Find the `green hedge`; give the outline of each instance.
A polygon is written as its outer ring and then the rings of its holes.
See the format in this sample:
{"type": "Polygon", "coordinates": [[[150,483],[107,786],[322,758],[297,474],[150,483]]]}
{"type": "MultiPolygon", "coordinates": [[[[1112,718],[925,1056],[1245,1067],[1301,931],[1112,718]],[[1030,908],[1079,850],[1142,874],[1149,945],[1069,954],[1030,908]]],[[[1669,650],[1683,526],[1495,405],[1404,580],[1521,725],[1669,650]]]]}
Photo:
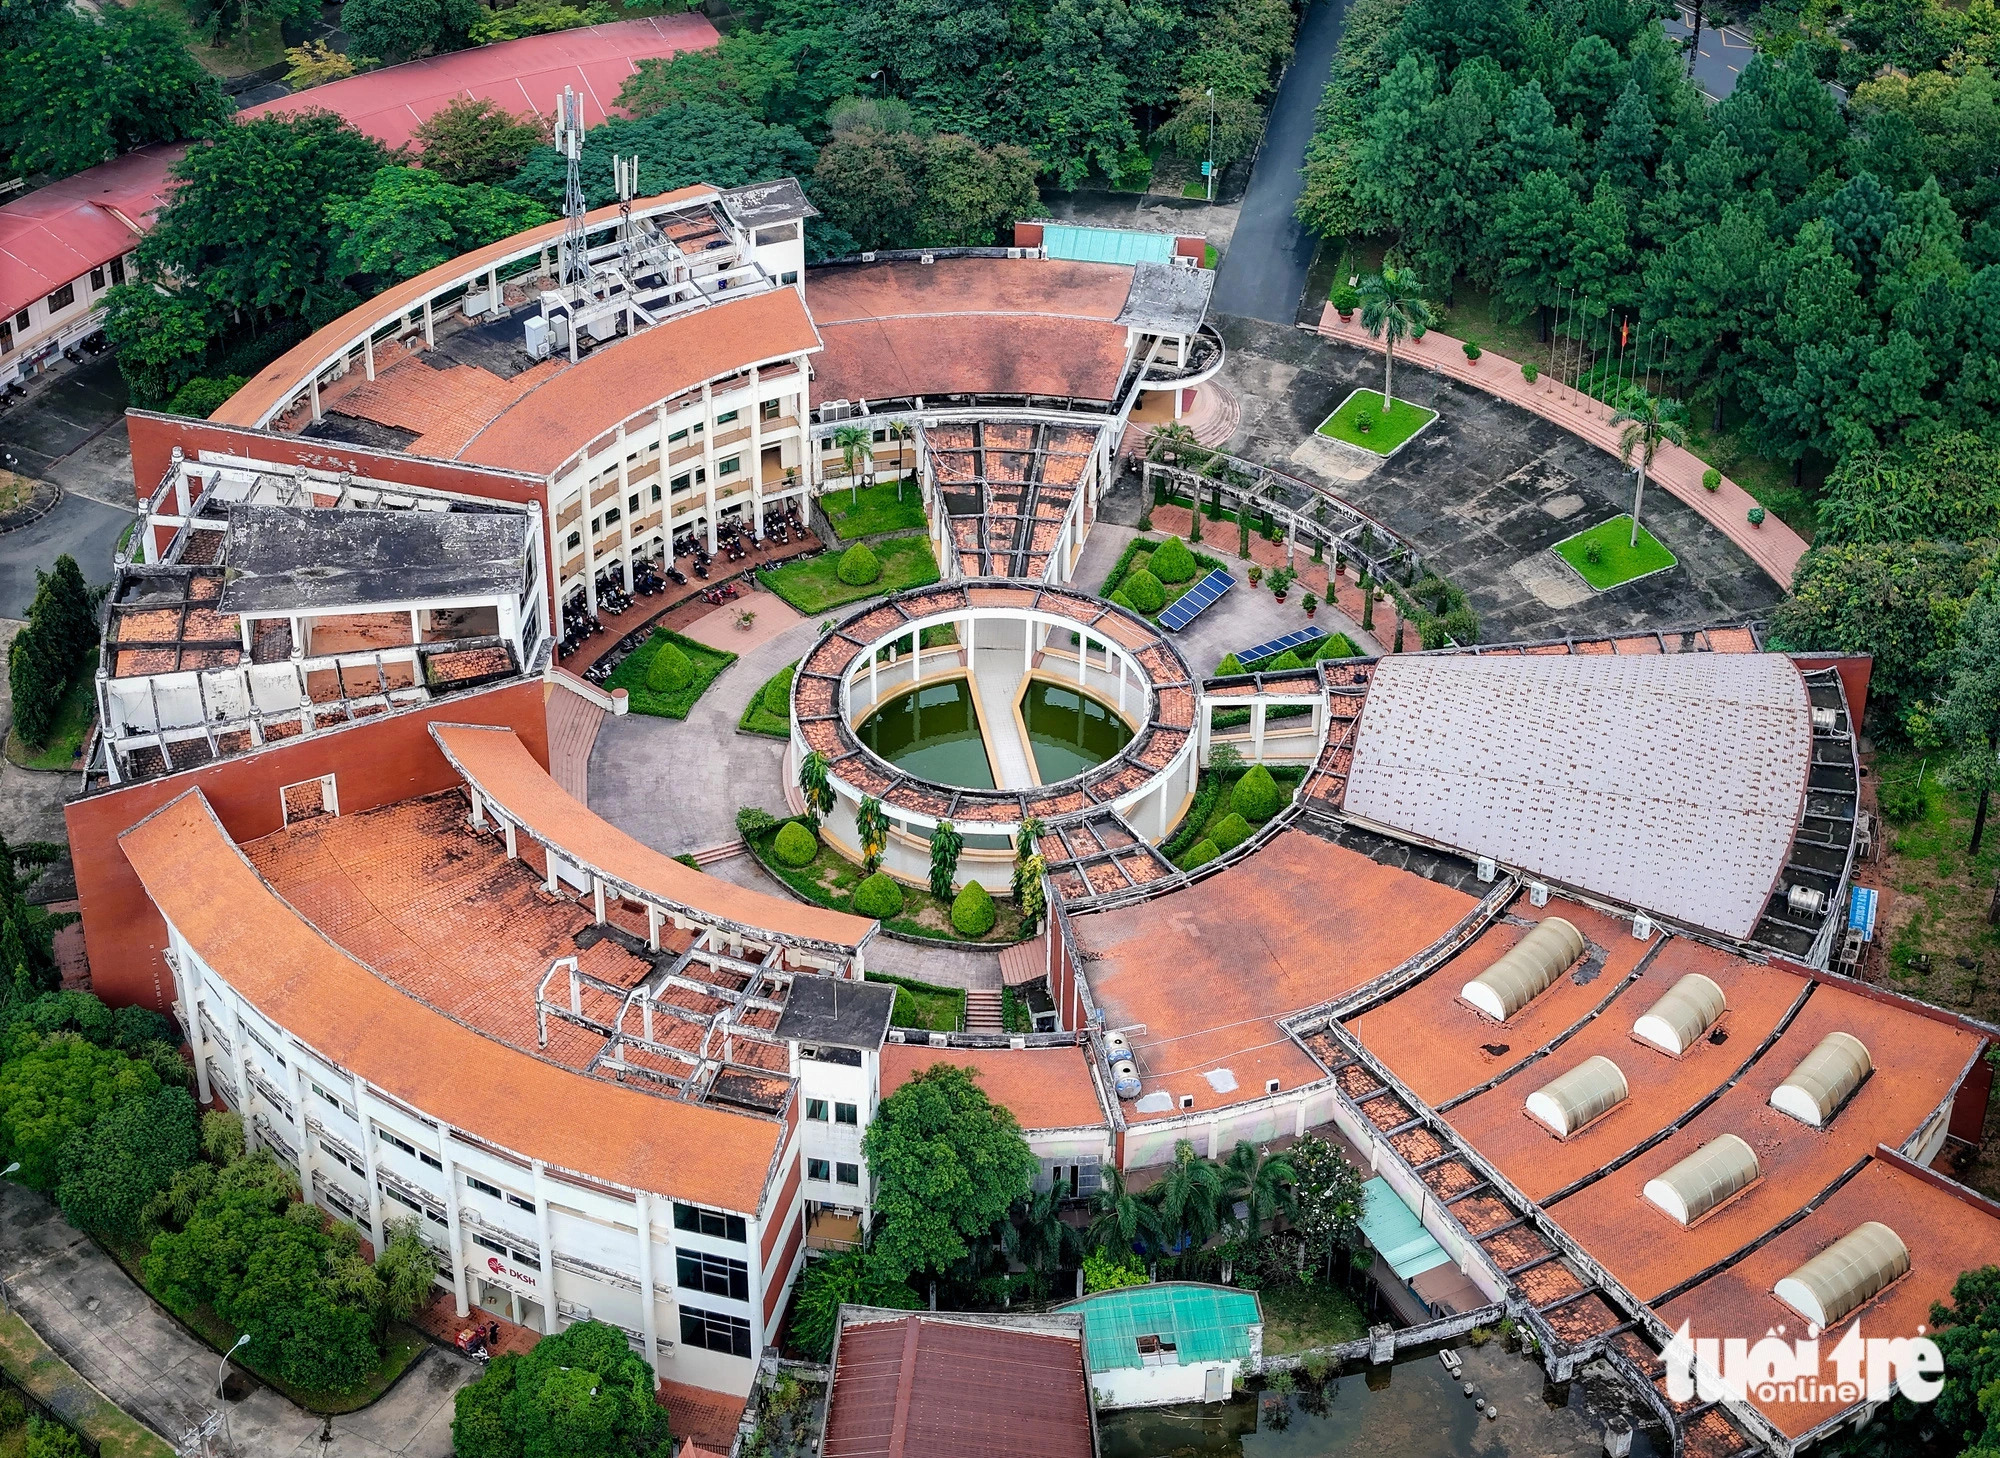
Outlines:
{"type": "Polygon", "coordinates": [[[738,730],[780,739],[788,739],[790,731],[789,698],[797,664],[787,665],[759,688],[751,697],[738,721],[738,730]]]}
{"type": "Polygon", "coordinates": [[[612,672],[603,685],[608,690],[622,688],[628,692],[632,712],[684,720],[697,700],[720,673],[736,661],[737,654],[717,650],[666,629],[656,629],[648,640],[626,657],[612,672]],[[652,687],[649,674],[655,658],[662,648],[670,645],[689,662],[692,676],[679,687],[663,691],[652,687]]]}
{"type": "Polygon", "coordinates": [[[1197,842],[1180,863],[1183,870],[1192,871],[1217,859],[1221,852],[1213,840],[1204,839],[1197,842]]]}
{"type": "Polygon", "coordinates": [[[773,843],[773,854],[785,864],[794,868],[801,868],[809,864],[818,853],[818,843],[811,831],[798,821],[790,821],[780,828],[773,843]]]}
{"type": "Polygon", "coordinates": [[[836,574],[840,581],[850,586],[865,586],[879,581],[882,575],[882,567],[874,552],[864,543],[857,543],[842,554],[837,565],[836,574]]]}
{"type": "Polygon", "coordinates": [[[1137,612],[1149,617],[1157,613],[1165,606],[1166,600],[1165,588],[1160,579],[1147,569],[1142,568],[1129,575],[1121,586],[1121,591],[1137,612]]]}
{"type": "Polygon", "coordinates": [[[1259,764],[1251,766],[1238,781],[1231,795],[1230,805],[1232,810],[1254,824],[1261,824],[1274,816],[1283,804],[1284,799],[1268,768],[1259,764]]]}
{"type": "Polygon", "coordinates": [[[954,1032],[963,1030],[965,995],[963,991],[870,971],[865,976],[866,981],[894,986],[897,990],[891,1021],[893,1026],[931,1031],[954,1032]]]}
{"type": "Polygon", "coordinates": [[[669,695],[686,687],[694,679],[694,666],[685,653],[675,644],[669,641],[656,645],[646,672],[646,687],[656,695],[669,695]]]}
{"type": "Polygon", "coordinates": [[[1219,851],[1228,851],[1247,841],[1254,833],[1253,829],[1243,816],[1233,810],[1211,828],[1207,838],[1215,844],[1219,851]]]}
{"type": "Polygon", "coordinates": [[[1188,582],[1195,579],[1199,572],[1194,553],[1180,536],[1170,536],[1153,554],[1149,566],[1154,575],[1162,582],[1170,585],[1188,582]]]}

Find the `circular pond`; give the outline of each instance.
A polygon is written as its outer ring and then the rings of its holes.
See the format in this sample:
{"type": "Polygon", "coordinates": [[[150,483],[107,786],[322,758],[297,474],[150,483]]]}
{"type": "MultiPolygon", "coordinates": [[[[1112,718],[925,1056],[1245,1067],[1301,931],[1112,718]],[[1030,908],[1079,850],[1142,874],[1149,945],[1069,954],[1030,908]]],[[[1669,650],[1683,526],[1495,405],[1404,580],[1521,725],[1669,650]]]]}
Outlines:
{"type": "MultiPolygon", "coordinates": [[[[855,726],[859,742],[903,772],[935,783],[969,789],[993,789],[996,784],[987,738],[972,680],[963,674],[896,693],[855,726]]],[[[1123,717],[1096,697],[1064,684],[1037,679],[1029,683],[1018,702],[1018,724],[999,728],[1024,740],[1036,784],[1051,784],[1074,777],[1116,756],[1132,738],[1132,729],[1123,717]]]]}

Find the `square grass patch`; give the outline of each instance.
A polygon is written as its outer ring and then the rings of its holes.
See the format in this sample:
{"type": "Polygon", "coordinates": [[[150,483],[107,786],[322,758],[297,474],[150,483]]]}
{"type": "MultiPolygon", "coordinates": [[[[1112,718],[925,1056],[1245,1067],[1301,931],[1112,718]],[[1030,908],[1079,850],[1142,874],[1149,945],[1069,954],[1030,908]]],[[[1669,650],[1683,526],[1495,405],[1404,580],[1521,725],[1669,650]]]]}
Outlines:
{"type": "Polygon", "coordinates": [[[658,629],[616,667],[604,683],[605,690],[627,689],[631,712],[684,720],[697,700],[721,672],[736,661],[737,655],[712,648],[670,630],[658,629]],[[660,647],[671,641],[687,656],[694,669],[693,677],[681,688],[660,694],[647,687],[647,672],[660,647]]]}
{"type": "Polygon", "coordinates": [[[1385,413],[1380,392],[1356,389],[1317,428],[1317,433],[1355,446],[1386,458],[1392,455],[1438,418],[1437,411],[1397,398],[1392,409],[1385,413]],[[1364,433],[1357,422],[1364,411],[1373,419],[1370,429],[1364,433]]]}
{"type": "Polygon", "coordinates": [[[1632,516],[1623,513],[1555,544],[1552,550],[1596,591],[1607,590],[1676,566],[1677,558],[1641,525],[1636,546],[1631,545],[1632,516]],[[1593,544],[1597,548],[1598,561],[1589,560],[1593,544]]]}
{"type": "Polygon", "coordinates": [[[901,485],[893,479],[858,490],[830,490],[820,497],[819,504],[841,540],[851,540],[866,536],[923,528],[926,524],[921,488],[914,482],[901,485]]]}
{"type": "Polygon", "coordinates": [[[831,550],[810,559],[790,562],[759,572],[759,581],[794,609],[810,617],[847,604],[937,582],[940,575],[926,535],[917,532],[869,544],[883,570],[877,582],[856,587],[840,581],[836,573],[841,554],[831,550]]]}
{"type": "Polygon", "coordinates": [[[92,648],[78,667],[74,679],[65,692],[46,745],[39,749],[27,745],[17,731],[9,731],[6,742],[6,757],[25,768],[37,770],[64,771],[72,767],[96,718],[95,673],[99,650],[92,648]]]}

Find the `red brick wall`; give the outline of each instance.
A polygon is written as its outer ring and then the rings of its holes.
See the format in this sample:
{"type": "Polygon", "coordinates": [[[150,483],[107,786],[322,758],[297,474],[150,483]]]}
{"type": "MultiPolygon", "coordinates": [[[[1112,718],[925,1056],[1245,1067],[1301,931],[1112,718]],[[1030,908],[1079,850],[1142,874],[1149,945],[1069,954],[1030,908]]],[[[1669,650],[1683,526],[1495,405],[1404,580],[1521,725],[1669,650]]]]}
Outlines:
{"type": "Polygon", "coordinates": [[[1205,237],[1190,235],[1178,235],[1175,240],[1175,252],[1177,256],[1192,259],[1199,263],[1205,258],[1206,242],[1205,237]]]}
{"type": "Polygon", "coordinates": [[[1994,1067],[1983,1056],[1977,1060],[1961,1085],[1954,1103],[1948,1126],[1948,1134],[1976,1147],[1983,1145],[1984,1124],[1994,1081],[1994,1067]]]}
{"type": "Polygon", "coordinates": [[[792,1208],[796,1198],[801,1178],[801,1168],[797,1143],[790,1143],[791,1155],[786,1175],[780,1186],[777,1198],[763,1214],[764,1230],[760,1246],[760,1254],[765,1263],[767,1278],[771,1269],[770,1263],[779,1235],[784,1228],[787,1214],[792,1208]]]}
{"type": "Polygon", "coordinates": [[[764,1325],[768,1333],[779,1311],[785,1292],[784,1278],[789,1272],[803,1238],[806,1220],[805,1209],[801,1206],[786,1235],[780,1255],[775,1264],[767,1264],[765,1272],[766,1288],[764,1296],[764,1325]]]}
{"type": "Polygon", "coordinates": [[[230,835],[241,843],[282,827],[281,786],[334,773],[341,813],[354,813],[445,789],[460,783],[427,730],[432,722],[512,726],[539,762],[548,765],[548,737],[541,681],[510,683],[448,703],[376,719],[152,781],[120,788],[70,803],[65,812],[94,992],[113,1006],[137,1003],[165,1012],[174,997],[172,977],[161,956],[166,930],[116,840],[120,834],[164,803],[196,787],[204,793],[230,835]]]}
{"type": "Polygon", "coordinates": [[[1040,248],[1044,240],[1044,225],[1038,223],[1016,222],[1014,226],[1014,235],[1013,246],[1025,248],[1040,248]]]}
{"type": "Polygon", "coordinates": [[[1794,661],[1801,669],[1807,671],[1832,667],[1838,671],[1851,714],[1858,727],[1865,718],[1868,693],[1872,675],[1872,656],[1859,655],[1815,658],[1805,655],[1793,655],[1794,661]]]}

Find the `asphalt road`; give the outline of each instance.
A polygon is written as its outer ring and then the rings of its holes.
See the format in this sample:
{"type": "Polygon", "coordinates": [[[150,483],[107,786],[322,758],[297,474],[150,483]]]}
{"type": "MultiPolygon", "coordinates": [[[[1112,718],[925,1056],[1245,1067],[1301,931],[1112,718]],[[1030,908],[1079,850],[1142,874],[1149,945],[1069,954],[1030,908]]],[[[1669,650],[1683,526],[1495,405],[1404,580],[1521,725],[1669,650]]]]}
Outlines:
{"type": "Polygon", "coordinates": [[[1317,241],[1293,216],[1303,185],[1302,165],[1313,130],[1314,112],[1324,91],[1340,35],[1347,0],[1318,0],[1304,15],[1291,64],[1272,103],[1262,149],[1257,158],[1229,249],[1221,262],[1211,301],[1212,310],[1288,326],[1293,323],[1317,241]]]}
{"type": "Polygon", "coordinates": [[[0,617],[24,618],[35,593],[37,568],[46,569],[64,552],[75,557],[89,583],[109,582],[118,539],[136,512],[118,502],[131,500],[130,468],[123,423],[126,392],[114,360],[107,355],[73,369],[35,389],[31,398],[0,416],[0,462],[19,473],[55,482],[65,490],[63,500],[36,524],[0,536],[0,617]]]}

